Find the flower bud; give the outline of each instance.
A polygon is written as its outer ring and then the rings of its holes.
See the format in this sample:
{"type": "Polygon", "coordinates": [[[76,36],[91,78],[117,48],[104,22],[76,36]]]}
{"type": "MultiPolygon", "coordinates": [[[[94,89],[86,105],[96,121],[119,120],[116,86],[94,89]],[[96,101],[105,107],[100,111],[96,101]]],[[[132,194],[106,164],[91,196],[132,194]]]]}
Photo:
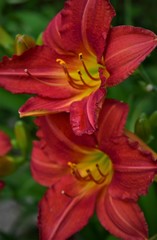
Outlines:
{"type": "Polygon", "coordinates": [[[154,111],[149,118],[149,122],[152,128],[155,127],[157,127],[157,111],[154,111]]]}
{"type": "Polygon", "coordinates": [[[13,53],[14,39],[6,32],[4,28],[0,27],[0,45],[11,53],[13,53]]]}
{"type": "Polygon", "coordinates": [[[14,160],[11,156],[5,155],[1,157],[0,158],[0,177],[8,176],[9,175],[13,172],[15,171],[16,167],[14,160]]]}
{"type": "Polygon", "coordinates": [[[28,146],[28,136],[25,125],[22,121],[17,121],[14,128],[15,135],[16,141],[17,146],[18,146],[23,154],[25,154],[26,151],[28,146]]]}
{"type": "Polygon", "coordinates": [[[27,35],[18,34],[17,36],[16,34],[15,45],[15,52],[17,56],[18,54],[18,56],[25,52],[27,50],[35,46],[36,45],[35,40],[31,37],[27,35]]]}
{"type": "Polygon", "coordinates": [[[151,129],[149,121],[144,113],[136,120],[135,127],[135,132],[140,138],[146,142],[150,142],[149,141],[151,138],[151,129]]]}

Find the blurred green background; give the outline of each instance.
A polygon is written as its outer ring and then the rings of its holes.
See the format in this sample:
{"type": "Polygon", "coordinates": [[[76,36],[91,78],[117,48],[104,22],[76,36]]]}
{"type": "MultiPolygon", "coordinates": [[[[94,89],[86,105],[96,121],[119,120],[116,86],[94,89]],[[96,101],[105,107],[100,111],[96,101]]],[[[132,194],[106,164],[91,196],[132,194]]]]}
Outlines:
{"type": "MultiPolygon", "coordinates": [[[[30,157],[28,153],[26,157],[27,160],[15,173],[8,177],[5,177],[6,187],[0,193],[0,240],[38,240],[37,217],[37,209],[38,203],[44,193],[45,189],[33,181],[30,174],[29,165],[30,157]]],[[[130,111],[127,126],[130,130],[135,131],[148,144],[157,152],[157,64],[156,49],[144,62],[136,72],[126,81],[108,91],[108,97],[116,98],[128,103],[130,107],[130,111]]],[[[52,18],[64,5],[64,0],[0,0],[0,26],[9,34],[10,44],[5,45],[0,34],[0,58],[5,55],[11,56],[12,52],[11,47],[13,40],[18,33],[31,35],[35,40],[44,29],[52,18]]],[[[157,33],[157,0],[110,0],[116,10],[117,15],[113,21],[113,25],[120,25],[124,24],[138,26],[147,28],[157,33]]],[[[13,140],[14,136],[14,125],[19,119],[18,110],[28,97],[27,95],[13,95],[0,88],[0,129],[4,130],[13,140]]],[[[147,196],[140,198],[140,204],[144,212],[149,225],[149,233],[150,237],[154,236],[157,232],[157,186],[154,182],[147,196]]],[[[117,239],[111,235],[101,227],[95,215],[83,230],[70,239],[83,240],[112,240],[117,239]]],[[[29,133],[30,140],[34,139],[36,129],[31,118],[24,118],[24,122],[29,133]]]]}

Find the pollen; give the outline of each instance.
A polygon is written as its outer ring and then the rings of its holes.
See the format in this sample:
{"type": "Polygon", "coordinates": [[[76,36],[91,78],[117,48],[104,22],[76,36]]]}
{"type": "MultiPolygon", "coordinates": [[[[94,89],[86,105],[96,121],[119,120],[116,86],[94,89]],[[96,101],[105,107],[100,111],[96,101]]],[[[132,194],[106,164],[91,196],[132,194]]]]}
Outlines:
{"type": "Polygon", "coordinates": [[[60,64],[61,65],[65,65],[66,64],[65,61],[64,61],[61,59],[56,59],[56,62],[60,64]]]}

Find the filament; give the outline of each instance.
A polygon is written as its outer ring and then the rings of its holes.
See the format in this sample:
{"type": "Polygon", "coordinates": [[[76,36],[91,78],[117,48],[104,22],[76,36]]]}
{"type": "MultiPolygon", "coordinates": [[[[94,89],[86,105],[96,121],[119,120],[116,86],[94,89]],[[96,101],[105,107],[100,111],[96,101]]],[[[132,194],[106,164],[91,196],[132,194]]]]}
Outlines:
{"type": "Polygon", "coordinates": [[[79,54],[79,58],[81,61],[83,66],[86,73],[91,79],[95,81],[99,81],[101,79],[93,77],[89,72],[84,62],[83,58],[83,54],[81,53],[79,54]]]}
{"type": "Polygon", "coordinates": [[[105,181],[108,174],[106,175],[103,174],[100,169],[98,164],[96,164],[96,168],[98,171],[100,175],[100,179],[97,180],[97,178],[96,180],[92,174],[90,169],[86,169],[87,176],[86,174],[86,176],[82,176],[77,168],[77,165],[74,163],[68,162],[68,166],[71,168],[72,172],[73,175],[75,176],[77,180],[82,181],[92,181],[96,183],[97,184],[101,184],[105,181]]]}

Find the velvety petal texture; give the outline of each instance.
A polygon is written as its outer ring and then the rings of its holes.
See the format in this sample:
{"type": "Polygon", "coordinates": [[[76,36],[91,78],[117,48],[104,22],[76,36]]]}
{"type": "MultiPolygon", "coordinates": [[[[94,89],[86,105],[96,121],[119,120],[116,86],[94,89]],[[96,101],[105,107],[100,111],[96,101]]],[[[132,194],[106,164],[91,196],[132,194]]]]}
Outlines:
{"type": "Polygon", "coordinates": [[[127,78],[151,52],[157,46],[157,37],[153,32],[141,28],[137,28],[130,26],[125,26],[111,27],[111,21],[116,14],[109,0],[81,0],[78,5],[78,0],[67,0],[62,10],[52,19],[43,33],[43,46],[37,46],[27,50],[20,56],[14,55],[11,59],[5,56],[0,64],[0,86],[14,93],[26,93],[36,95],[29,99],[23,107],[19,110],[21,116],[28,116],[32,115],[36,116],[59,112],[71,112],[70,118],[73,130],[77,135],[88,134],[92,134],[97,128],[97,121],[99,113],[99,106],[100,102],[106,95],[106,88],[117,84],[127,78]]]}
{"type": "Polygon", "coordinates": [[[101,57],[104,50],[104,45],[106,37],[110,27],[111,19],[115,16],[115,12],[113,8],[108,0],[83,0],[79,2],[71,0],[67,0],[65,4],[64,8],[50,23],[46,29],[43,36],[45,44],[49,46],[53,49],[55,48],[59,53],[63,51],[63,49],[69,52],[73,52],[77,53],[84,52],[88,52],[91,54],[97,55],[99,60],[100,56],[101,57]]]}
{"type": "MultiPolygon", "coordinates": [[[[66,239],[76,232],[83,228],[87,224],[89,219],[93,213],[95,204],[95,200],[96,194],[94,194],[90,197],[81,195],[76,196],[70,195],[75,185],[70,179],[62,179],[62,181],[54,187],[50,188],[46,193],[40,203],[39,208],[39,221],[40,235],[42,240],[50,240],[55,239],[59,240],[66,239]]],[[[74,188],[74,192],[76,191],[74,188]]]]}
{"type": "Polygon", "coordinates": [[[124,125],[125,127],[126,120],[128,113],[128,105],[124,103],[116,101],[117,100],[112,99],[108,99],[104,101],[103,107],[100,113],[98,121],[99,129],[96,134],[97,134],[97,137],[99,144],[100,149],[102,145],[104,140],[106,141],[116,136],[117,137],[122,135],[124,130],[124,125]]]}
{"type": "Polygon", "coordinates": [[[101,199],[97,204],[97,215],[102,225],[110,232],[114,235],[121,239],[134,240],[143,240],[148,238],[148,233],[147,224],[146,222],[143,214],[136,202],[130,200],[126,201],[119,199],[114,198],[107,194],[106,195],[106,196],[101,195],[101,199]]]}
{"type": "Polygon", "coordinates": [[[32,158],[33,160],[31,166],[31,170],[33,178],[37,181],[42,185],[47,186],[51,186],[57,182],[65,173],[66,175],[66,168],[61,165],[57,164],[53,159],[53,157],[49,155],[47,151],[43,151],[43,144],[39,144],[38,142],[34,142],[34,145],[32,153],[32,158]]]}
{"type": "Polygon", "coordinates": [[[9,138],[8,135],[7,135],[2,131],[0,131],[0,157],[6,154],[10,151],[12,146],[9,138]]]}
{"type": "Polygon", "coordinates": [[[157,171],[157,159],[154,158],[152,154],[141,147],[138,142],[126,137],[123,137],[112,140],[112,149],[108,143],[103,145],[109,155],[112,155],[112,161],[114,165],[115,172],[113,180],[111,185],[110,192],[113,196],[120,197],[123,199],[132,199],[136,200],[141,195],[146,195],[148,188],[152,182],[154,178],[157,171]]]}
{"type": "Polygon", "coordinates": [[[104,57],[105,59],[105,63],[106,67],[110,74],[107,84],[109,87],[118,84],[128,77],[152,51],[157,45],[157,35],[150,31],[145,29],[136,27],[128,26],[119,26],[111,28],[108,39],[108,42],[104,57]]]}
{"type": "Polygon", "coordinates": [[[71,128],[70,123],[69,114],[63,113],[51,115],[44,117],[37,117],[36,123],[39,127],[37,134],[40,139],[40,142],[35,141],[32,153],[31,171],[34,178],[37,181],[41,184],[47,186],[51,186],[67,173],[67,163],[72,160],[77,162],[84,157],[89,153],[88,148],[93,148],[96,144],[95,140],[90,135],[86,135],[82,138],[75,135],[71,128]]]}
{"type": "Polygon", "coordinates": [[[73,132],[70,126],[69,114],[61,113],[37,118],[36,122],[39,127],[38,134],[40,141],[36,141],[34,144],[31,167],[35,180],[44,185],[50,187],[40,204],[39,221],[40,236],[42,240],[64,239],[69,237],[73,234],[81,229],[88,221],[95,209],[102,225],[112,234],[122,239],[127,239],[131,240],[136,239],[140,240],[147,239],[148,235],[147,225],[143,214],[137,204],[138,197],[146,193],[157,172],[157,166],[156,155],[132,134],[124,130],[125,123],[128,111],[128,106],[121,102],[111,99],[106,99],[102,107],[102,112],[99,116],[98,123],[98,129],[95,133],[90,135],[76,136],[73,132]]]}
{"type": "Polygon", "coordinates": [[[93,93],[88,97],[87,97],[80,101],[75,102],[71,104],[70,113],[71,113],[70,118],[71,125],[73,129],[74,132],[78,135],[82,135],[83,133],[90,134],[91,134],[96,130],[97,126],[97,121],[99,114],[100,111],[102,107],[103,102],[105,99],[105,89],[99,89],[93,93]]]}
{"type": "Polygon", "coordinates": [[[40,46],[29,50],[25,52],[20,56],[15,56],[11,59],[5,56],[0,64],[0,86],[14,93],[25,93],[36,94],[42,97],[47,97],[55,99],[60,98],[62,99],[67,97],[71,97],[76,94],[77,90],[71,87],[66,80],[64,71],[61,71],[60,65],[56,62],[57,56],[55,56],[49,48],[44,46],[40,46]]]}

